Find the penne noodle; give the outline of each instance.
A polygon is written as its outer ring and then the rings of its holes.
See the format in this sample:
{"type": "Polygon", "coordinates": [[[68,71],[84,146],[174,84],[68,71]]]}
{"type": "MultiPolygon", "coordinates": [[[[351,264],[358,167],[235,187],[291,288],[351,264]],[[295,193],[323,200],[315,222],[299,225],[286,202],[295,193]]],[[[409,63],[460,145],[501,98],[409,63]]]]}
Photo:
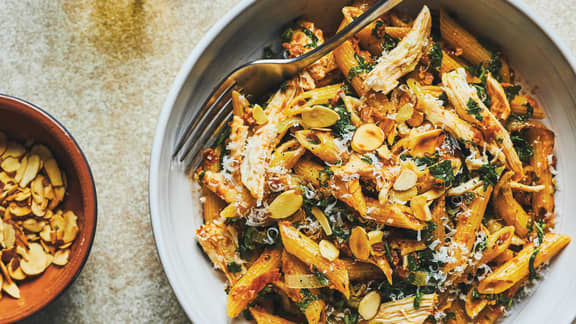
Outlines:
{"type": "Polygon", "coordinates": [[[473,64],[485,63],[487,64],[493,55],[481,45],[476,38],[463,28],[452,18],[449,15],[445,10],[441,9],[440,12],[440,29],[443,41],[444,40],[454,48],[462,50],[462,56],[473,64]]]}
{"type": "Polygon", "coordinates": [[[486,90],[491,102],[490,111],[494,116],[500,120],[507,120],[510,114],[511,110],[505,91],[501,84],[488,72],[486,79],[486,90]]]}
{"type": "Polygon", "coordinates": [[[250,307],[249,309],[251,314],[254,318],[255,319],[257,324],[295,324],[295,323],[277,316],[271,314],[267,312],[262,308],[258,307],[254,306],[256,307],[250,307]]]}
{"type": "Polygon", "coordinates": [[[495,212],[509,225],[514,226],[516,234],[521,237],[525,238],[528,232],[528,227],[531,217],[526,213],[522,207],[516,200],[513,195],[510,183],[514,172],[509,171],[503,175],[494,189],[494,198],[493,203],[495,212]]]}
{"type": "Polygon", "coordinates": [[[520,115],[526,115],[528,111],[528,107],[531,106],[533,109],[532,118],[537,119],[542,119],[546,118],[544,110],[541,107],[536,100],[531,97],[522,95],[517,95],[510,101],[511,112],[520,115]]]}
{"type": "Polygon", "coordinates": [[[250,267],[247,271],[231,288],[228,294],[227,301],[227,313],[229,317],[233,318],[237,316],[258,296],[258,292],[264,288],[268,284],[277,281],[281,276],[280,270],[281,260],[281,251],[278,249],[264,251],[259,257],[250,267]]]}
{"type": "Polygon", "coordinates": [[[367,219],[373,220],[377,223],[393,227],[396,227],[414,230],[420,230],[424,228],[425,224],[421,221],[415,218],[410,208],[400,203],[389,203],[383,206],[375,199],[366,197],[367,211],[367,219]]]}
{"type": "Polygon", "coordinates": [[[348,259],[342,259],[346,266],[349,276],[350,281],[366,281],[371,280],[380,279],[384,278],[384,274],[378,267],[373,264],[359,261],[355,261],[348,259]]]}
{"type": "Polygon", "coordinates": [[[386,324],[409,323],[423,323],[429,315],[433,313],[437,297],[436,294],[424,294],[420,300],[419,306],[416,310],[414,306],[414,301],[415,297],[407,297],[399,300],[381,304],[377,314],[374,318],[366,322],[372,324],[386,324]]]}
{"type": "MultiPolygon", "coordinates": [[[[482,294],[498,294],[505,291],[521,280],[529,275],[529,265],[530,259],[535,249],[534,244],[530,243],[515,257],[499,267],[484,279],[480,281],[478,288],[478,292],[482,294]]],[[[555,255],[570,242],[570,238],[566,235],[547,233],[544,237],[539,247],[539,251],[534,258],[533,265],[534,269],[541,265],[555,255]]]]}
{"type": "Polygon", "coordinates": [[[280,222],[279,227],[283,245],[287,251],[309,266],[315,269],[315,273],[326,277],[334,288],[342,293],[348,299],[350,295],[349,286],[349,278],[345,263],[338,259],[333,261],[329,261],[320,255],[318,244],[311,239],[301,233],[288,222],[280,222]]]}
{"type": "Polygon", "coordinates": [[[544,186],[543,190],[533,193],[532,200],[532,208],[538,218],[545,220],[548,226],[554,226],[554,187],[551,166],[550,164],[553,162],[554,138],[554,134],[539,122],[535,122],[536,127],[529,128],[526,132],[528,141],[532,146],[534,153],[530,163],[537,178],[535,184],[544,186]]]}
{"type": "Polygon", "coordinates": [[[205,186],[203,186],[202,190],[203,204],[202,202],[204,223],[206,224],[211,223],[219,219],[220,219],[220,213],[226,205],[224,201],[217,196],[216,194],[211,191],[205,186]]]}
{"type": "Polygon", "coordinates": [[[275,151],[273,152],[270,164],[270,168],[277,168],[279,167],[285,170],[289,170],[293,168],[302,156],[306,152],[306,148],[299,144],[297,140],[293,139],[286,142],[277,147],[275,151]]]}

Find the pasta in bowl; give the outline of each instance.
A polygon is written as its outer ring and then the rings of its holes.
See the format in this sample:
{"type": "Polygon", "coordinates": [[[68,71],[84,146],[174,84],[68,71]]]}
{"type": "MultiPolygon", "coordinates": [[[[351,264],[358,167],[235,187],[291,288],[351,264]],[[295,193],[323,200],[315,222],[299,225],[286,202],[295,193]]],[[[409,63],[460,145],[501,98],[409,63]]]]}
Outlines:
{"type": "MultiPolygon", "coordinates": [[[[504,53],[491,45],[482,44],[444,10],[432,13],[425,5],[414,19],[394,12],[384,15],[321,60],[314,63],[267,98],[250,98],[239,89],[233,93],[233,118],[214,146],[204,152],[203,165],[194,172],[194,178],[202,185],[204,224],[196,232],[199,244],[217,269],[227,276],[227,314],[233,318],[247,312],[259,323],[348,323],[365,322],[376,323],[495,322],[509,308],[518,292],[538,277],[538,269],[570,242],[569,236],[553,233],[555,177],[554,133],[539,121],[546,113],[534,98],[522,92],[504,53]]],[[[298,20],[282,33],[283,55],[293,57],[304,54],[324,42],[324,34],[312,21],[298,20]]],[[[366,0],[342,8],[343,28],[370,5],[366,0]]]]}

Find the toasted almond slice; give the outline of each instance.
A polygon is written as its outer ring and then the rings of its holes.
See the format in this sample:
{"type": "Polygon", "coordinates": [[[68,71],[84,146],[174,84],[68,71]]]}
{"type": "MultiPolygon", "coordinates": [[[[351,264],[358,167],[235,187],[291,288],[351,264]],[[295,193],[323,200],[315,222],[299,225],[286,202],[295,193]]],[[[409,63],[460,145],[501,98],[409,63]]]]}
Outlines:
{"type": "Polygon", "coordinates": [[[59,187],[54,187],[54,193],[55,197],[54,198],[50,203],[48,208],[53,209],[54,209],[63,201],[66,191],[65,187],[61,187],[63,186],[59,187]]]}
{"type": "Polygon", "coordinates": [[[63,218],[65,223],[64,234],[62,239],[64,243],[68,243],[72,242],[75,238],[77,234],[79,229],[77,223],[77,216],[71,211],[67,211],[63,214],[63,218]]]}
{"type": "Polygon", "coordinates": [[[40,169],[40,165],[41,161],[39,156],[34,154],[28,158],[28,163],[25,171],[21,181],[20,182],[20,186],[23,187],[27,187],[30,182],[36,177],[40,169]]]}
{"type": "Polygon", "coordinates": [[[65,249],[69,248],[72,244],[72,242],[64,244],[63,244],[59,246],[59,249],[65,249]]]}
{"type": "Polygon", "coordinates": [[[369,241],[369,244],[372,245],[377,243],[382,242],[383,237],[384,233],[382,231],[378,230],[374,230],[367,233],[369,241]]]}
{"type": "Polygon", "coordinates": [[[55,187],[63,186],[64,185],[61,172],[57,164],[56,160],[52,158],[45,162],[44,167],[44,169],[50,180],[51,184],[55,187]]]}
{"type": "Polygon", "coordinates": [[[7,149],[8,142],[7,137],[4,132],[0,132],[0,156],[2,156],[7,149]]]}
{"type": "Polygon", "coordinates": [[[411,103],[407,103],[401,107],[397,112],[395,119],[398,123],[401,123],[406,121],[410,119],[414,113],[414,109],[412,104],[411,103]]]}
{"type": "Polygon", "coordinates": [[[268,119],[264,111],[261,106],[256,104],[253,109],[252,111],[252,115],[254,119],[258,125],[262,125],[268,122],[268,119]]]}
{"type": "Polygon", "coordinates": [[[317,105],[310,108],[304,109],[301,114],[304,125],[309,128],[320,128],[329,127],[335,124],[340,118],[338,113],[328,107],[317,105]]]}
{"type": "Polygon", "coordinates": [[[371,291],[363,297],[359,304],[358,311],[361,316],[366,320],[372,319],[377,313],[380,306],[381,300],[380,294],[376,291],[371,291]]]}
{"type": "Polygon", "coordinates": [[[20,161],[20,166],[15,175],[14,180],[18,183],[20,182],[23,176],[28,164],[28,155],[25,155],[20,161]]]}
{"type": "Polygon", "coordinates": [[[9,157],[19,158],[24,155],[26,151],[25,147],[20,144],[15,142],[9,141],[7,145],[7,149],[5,151],[2,156],[2,159],[5,159],[9,157]]]}
{"type": "Polygon", "coordinates": [[[12,173],[17,172],[20,167],[20,163],[18,159],[18,158],[13,157],[9,157],[5,159],[4,159],[0,165],[0,166],[4,171],[8,173],[12,173]]]}
{"type": "Polygon", "coordinates": [[[416,173],[413,171],[409,169],[403,169],[402,171],[396,180],[393,185],[393,189],[397,191],[404,191],[408,190],[412,188],[416,185],[418,177],[416,173]]]}
{"type": "Polygon", "coordinates": [[[41,232],[45,225],[46,225],[44,221],[39,222],[32,218],[31,218],[24,220],[22,223],[22,227],[28,231],[30,232],[37,233],[41,232]]]}
{"type": "Polygon", "coordinates": [[[40,174],[33,179],[30,186],[30,190],[32,194],[34,201],[38,203],[43,203],[44,199],[45,188],[43,184],[45,179],[43,175],[40,174]]]}
{"type": "Polygon", "coordinates": [[[8,272],[12,279],[17,280],[24,280],[26,277],[26,273],[25,275],[19,266],[19,262],[16,257],[12,258],[10,262],[7,266],[7,268],[8,272]]]}
{"type": "Polygon", "coordinates": [[[432,219],[432,215],[428,205],[427,202],[426,197],[422,195],[418,196],[416,196],[411,199],[410,205],[414,213],[414,216],[420,220],[425,221],[429,221],[432,219]]]}
{"type": "Polygon", "coordinates": [[[332,230],[329,222],[323,211],[321,210],[317,207],[312,207],[311,212],[315,217],[318,221],[326,234],[328,236],[332,235],[332,230]]]}
{"type": "Polygon", "coordinates": [[[65,249],[63,250],[58,250],[55,254],[52,263],[59,266],[63,266],[67,264],[69,260],[70,249],[65,249]]]}
{"type": "Polygon", "coordinates": [[[236,205],[233,203],[232,203],[227,206],[220,212],[220,216],[224,218],[233,218],[237,216],[238,216],[236,205]]]}
{"type": "Polygon", "coordinates": [[[377,149],[376,150],[378,156],[384,160],[389,160],[392,158],[392,154],[386,144],[384,144],[377,149]]]}
{"type": "Polygon", "coordinates": [[[3,226],[3,245],[5,249],[11,249],[14,247],[16,240],[16,233],[14,228],[13,225],[4,223],[3,226]]]}
{"type": "Polygon", "coordinates": [[[49,160],[53,158],[53,156],[51,152],[45,145],[40,144],[37,144],[33,145],[30,151],[31,154],[35,154],[39,156],[40,158],[44,163],[49,160]]]}
{"type": "Polygon", "coordinates": [[[303,200],[302,194],[296,190],[290,190],[284,192],[278,196],[272,201],[268,207],[268,211],[270,212],[270,217],[276,219],[282,219],[290,216],[296,212],[302,206],[303,200]]]}
{"type": "Polygon", "coordinates": [[[45,215],[47,206],[48,206],[48,200],[44,200],[43,202],[39,203],[38,203],[34,200],[32,200],[32,202],[31,207],[30,207],[33,214],[38,217],[42,217],[45,215]]]}
{"type": "Polygon", "coordinates": [[[330,261],[332,261],[336,260],[339,256],[339,252],[340,252],[330,241],[326,240],[321,240],[319,243],[319,247],[320,253],[323,257],[330,261]]]}
{"type": "Polygon", "coordinates": [[[21,206],[17,204],[13,203],[10,203],[9,207],[9,211],[11,214],[12,215],[17,217],[21,217],[29,215],[31,213],[31,209],[27,206],[21,206]]]}
{"type": "Polygon", "coordinates": [[[377,149],[384,143],[385,135],[381,128],[374,124],[363,124],[356,130],[353,136],[351,143],[352,148],[356,151],[360,153],[365,153],[370,152],[377,149]]]}
{"type": "Polygon", "coordinates": [[[50,237],[51,231],[51,229],[49,225],[44,225],[44,226],[39,234],[40,238],[46,242],[50,242],[51,240],[51,235],[50,237]]]}
{"type": "Polygon", "coordinates": [[[19,299],[20,297],[20,292],[18,287],[15,282],[11,281],[4,280],[3,285],[2,283],[2,288],[7,294],[16,299],[19,299]]]}
{"type": "Polygon", "coordinates": [[[20,263],[20,267],[25,274],[30,276],[37,275],[43,273],[51,261],[52,261],[46,253],[41,245],[37,243],[30,243],[28,252],[20,263]]]}
{"type": "Polygon", "coordinates": [[[356,226],[352,231],[349,239],[349,243],[350,249],[352,253],[357,259],[362,260],[366,260],[369,258],[371,249],[367,233],[362,226],[356,226]]]}

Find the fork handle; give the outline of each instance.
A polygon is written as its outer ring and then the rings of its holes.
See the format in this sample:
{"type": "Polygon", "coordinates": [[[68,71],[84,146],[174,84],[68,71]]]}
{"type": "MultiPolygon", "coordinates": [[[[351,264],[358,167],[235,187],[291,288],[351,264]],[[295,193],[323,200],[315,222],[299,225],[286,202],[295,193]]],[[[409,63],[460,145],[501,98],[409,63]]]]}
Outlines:
{"type": "Polygon", "coordinates": [[[299,70],[303,69],[326,55],[369,24],[376,19],[399,4],[403,0],[380,0],[360,16],[332,37],[319,47],[298,58],[295,58],[293,63],[297,64],[299,70]]]}

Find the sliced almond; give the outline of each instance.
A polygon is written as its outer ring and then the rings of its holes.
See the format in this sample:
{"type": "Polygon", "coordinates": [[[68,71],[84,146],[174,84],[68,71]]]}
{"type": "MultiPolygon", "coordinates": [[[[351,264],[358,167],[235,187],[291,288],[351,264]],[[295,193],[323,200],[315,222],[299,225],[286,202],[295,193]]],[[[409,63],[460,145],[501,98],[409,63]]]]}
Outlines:
{"type": "Polygon", "coordinates": [[[63,239],[62,239],[64,243],[68,243],[72,242],[75,238],[77,234],[79,229],[77,223],[77,216],[71,211],[66,211],[63,215],[63,217],[65,225],[63,239]]]}
{"type": "Polygon", "coordinates": [[[25,171],[20,182],[20,186],[23,187],[27,187],[30,182],[36,177],[40,169],[41,164],[40,166],[41,161],[39,156],[34,154],[28,158],[28,163],[25,171]]]}
{"type": "Polygon", "coordinates": [[[366,320],[372,319],[377,313],[381,303],[381,299],[380,294],[376,291],[371,291],[363,297],[359,304],[358,311],[361,316],[366,320]]]}
{"type": "Polygon", "coordinates": [[[270,217],[276,219],[282,219],[290,216],[300,209],[301,205],[302,207],[303,199],[302,194],[296,190],[290,190],[284,192],[278,196],[272,201],[268,207],[268,211],[270,212],[270,217]]]}
{"type": "Polygon", "coordinates": [[[381,128],[374,124],[363,124],[356,130],[353,136],[351,143],[352,148],[356,151],[360,153],[365,153],[373,151],[380,147],[384,143],[385,135],[381,128]]]}
{"type": "Polygon", "coordinates": [[[383,237],[384,233],[382,231],[378,230],[374,230],[367,233],[368,237],[369,243],[371,246],[374,244],[381,242],[382,242],[383,237]]]}
{"type": "Polygon", "coordinates": [[[429,221],[432,219],[432,215],[428,205],[426,197],[422,195],[418,196],[416,196],[411,199],[410,206],[411,207],[415,217],[423,221],[429,221]]]}
{"type": "Polygon", "coordinates": [[[407,103],[401,107],[400,108],[397,112],[396,115],[395,120],[399,123],[405,122],[411,118],[414,112],[414,109],[412,104],[411,103],[407,103]]]}
{"type": "Polygon", "coordinates": [[[255,105],[252,111],[252,115],[254,119],[258,125],[262,125],[266,123],[267,123],[268,119],[263,109],[260,105],[255,105]]]}
{"type": "Polygon", "coordinates": [[[20,291],[18,287],[15,282],[11,281],[4,280],[3,285],[2,283],[2,288],[7,294],[16,299],[19,299],[20,297],[20,291]]]}
{"type": "Polygon", "coordinates": [[[220,212],[220,216],[224,218],[233,218],[237,216],[238,216],[236,205],[232,203],[227,206],[220,212]]]}
{"type": "Polygon", "coordinates": [[[369,258],[371,249],[367,233],[362,226],[356,226],[352,231],[349,239],[349,243],[350,249],[352,253],[357,259],[362,260],[366,260],[369,258]]]}
{"type": "Polygon", "coordinates": [[[3,159],[10,157],[19,158],[24,155],[26,151],[25,147],[18,143],[9,141],[7,145],[7,149],[5,151],[2,156],[2,160],[3,159]]]}
{"type": "Polygon", "coordinates": [[[319,243],[319,247],[320,253],[323,257],[330,261],[332,261],[336,260],[339,256],[339,252],[340,252],[336,246],[329,241],[327,240],[321,240],[319,243]]]}
{"type": "Polygon", "coordinates": [[[59,266],[63,266],[67,264],[69,260],[70,249],[65,249],[63,250],[59,250],[56,252],[52,261],[52,263],[59,266]]]}
{"type": "Polygon", "coordinates": [[[414,171],[407,169],[403,169],[399,176],[398,177],[395,181],[393,185],[393,189],[397,191],[405,191],[410,189],[416,185],[418,177],[416,173],[414,171]]]}
{"type": "Polygon", "coordinates": [[[37,275],[42,273],[52,261],[50,257],[46,253],[41,245],[37,243],[30,243],[29,246],[29,250],[20,263],[20,267],[25,274],[31,276],[37,275]]]}
{"type": "Polygon", "coordinates": [[[301,114],[304,125],[309,128],[322,128],[329,127],[335,124],[340,118],[338,113],[328,107],[317,105],[310,108],[304,109],[301,114]]]}
{"type": "Polygon", "coordinates": [[[392,154],[387,146],[385,144],[376,149],[378,156],[384,160],[389,160],[392,158],[392,154]]]}
{"type": "Polygon", "coordinates": [[[32,218],[28,219],[27,219],[22,222],[22,227],[26,229],[26,230],[30,232],[37,233],[41,232],[45,225],[45,222],[40,222],[32,218]]]}
{"type": "Polygon", "coordinates": [[[44,169],[49,178],[52,185],[56,187],[62,186],[64,184],[63,181],[61,172],[55,159],[50,159],[44,163],[44,169]]]}
{"type": "Polygon", "coordinates": [[[55,187],[54,190],[54,198],[50,203],[48,208],[53,209],[54,209],[63,201],[66,191],[65,187],[55,187]]]}
{"type": "Polygon", "coordinates": [[[45,225],[42,230],[39,234],[40,238],[43,240],[47,242],[50,242],[51,240],[51,229],[49,225],[45,225]]]}
{"type": "Polygon", "coordinates": [[[17,257],[14,257],[7,266],[8,273],[9,273],[12,279],[17,280],[23,280],[27,277],[26,276],[19,266],[19,261],[17,257]]]}
{"type": "Polygon", "coordinates": [[[17,172],[20,167],[20,162],[17,158],[13,157],[9,157],[5,159],[4,159],[0,165],[1,168],[6,172],[11,174],[17,172]]]}
{"type": "Polygon", "coordinates": [[[28,155],[25,155],[20,161],[20,166],[15,175],[14,180],[18,183],[21,181],[28,164],[28,155]]]}
{"type": "Polygon", "coordinates": [[[332,235],[332,230],[329,222],[323,211],[321,210],[317,207],[312,207],[311,212],[315,217],[316,218],[326,234],[328,236],[332,235]]]}
{"type": "Polygon", "coordinates": [[[30,186],[30,190],[33,198],[37,203],[41,203],[44,201],[45,189],[44,185],[43,184],[45,179],[43,175],[37,175],[32,181],[30,186]]]}
{"type": "Polygon", "coordinates": [[[31,213],[31,209],[27,206],[21,206],[17,204],[13,203],[12,202],[9,206],[9,211],[11,214],[12,215],[17,217],[21,217],[29,215],[31,213]]]}
{"type": "Polygon", "coordinates": [[[33,145],[30,151],[31,154],[35,154],[39,156],[41,160],[45,163],[47,161],[54,158],[51,152],[45,145],[40,144],[36,144],[34,145],[33,145]]]}
{"type": "Polygon", "coordinates": [[[418,195],[418,191],[416,186],[413,187],[406,191],[397,191],[393,190],[391,191],[389,196],[391,201],[402,203],[404,203],[410,201],[414,196],[418,195]]]}
{"type": "Polygon", "coordinates": [[[4,223],[3,226],[3,245],[5,249],[11,249],[14,247],[16,240],[16,233],[14,228],[13,225],[4,223]]]}

